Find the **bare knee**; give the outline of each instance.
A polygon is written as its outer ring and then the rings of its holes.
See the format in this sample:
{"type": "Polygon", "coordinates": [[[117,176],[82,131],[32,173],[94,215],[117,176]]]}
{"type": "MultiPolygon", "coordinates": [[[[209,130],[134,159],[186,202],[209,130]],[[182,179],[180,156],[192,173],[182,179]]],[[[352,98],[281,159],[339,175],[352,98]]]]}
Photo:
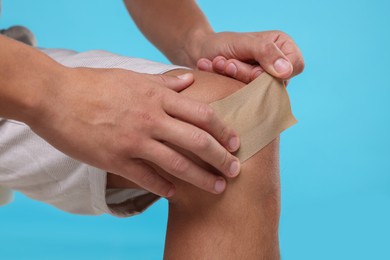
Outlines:
{"type": "MultiPolygon", "coordinates": [[[[234,179],[229,179],[226,191],[221,195],[210,194],[170,176],[166,176],[175,184],[177,190],[176,195],[170,199],[170,203],[183,204],[193,207],[204,206],[208,204],[222,203],[221,198],[235,197],[236,198],[244,196],[247,202],[256,203],[268,201],[279,209],[279,195],[280,191],[279,176],[279,140],[277,138],[252,157],[252,158],[243,163],[240,176],[234,179]]],[[[244,86],[245,84],[230,78],[206,72],[194,71],[195,81],[193,85],[182,92],[184,94],[205,103],[210,103],[228,96],[244,86]]],[[[180,70],[168,72],[169,75],[178,75],[184,72],[180,70]]]]}
{"type": "MultiPolygon", "coordinates": [[[[195,79],[193,85],[186,89],[181,92],[181,93],[199,101],[206,103],[210,103],[228,96],[244,86],[245,84],[241,82],[231,78],[219,75],[212,73],[204,72],[194,70],[196,71],[192,71],[195,79]]],[[[184,73],[182,72],[189,72],[185,70],[172,70],[174,71],[167,72],[166,75],[179,75],[184,73]]]]}

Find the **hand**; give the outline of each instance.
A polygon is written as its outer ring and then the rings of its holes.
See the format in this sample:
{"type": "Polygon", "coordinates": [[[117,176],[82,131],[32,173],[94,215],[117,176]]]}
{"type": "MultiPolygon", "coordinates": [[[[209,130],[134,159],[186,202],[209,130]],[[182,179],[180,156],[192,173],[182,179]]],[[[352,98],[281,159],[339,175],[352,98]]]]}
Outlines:
{"type": "Polygon", "coordinates": [[[215,72],[220,74],[229,76],[243,82],[248,83],[265,71],[274,76],[281,79],[286,80],[302,72],[304,68],[304,63],[302,55],[299,49],[292,39],[285,33],[278,31],[264,31],[266,32],[244,33],[237,33],[227,32],[210,34],[202,39],[202,43],[197,45],[201,47],[197,52],[197,64],[198,69],[211,72],[215,72]]]}
{"type": "Polygon", "coordinates": [[[119,69],[97,69],[78,68],[70,69],[66,80],[57,87],[48,89],[49,97],[42,101],[40,108],[41,113],[29,124],[33,130],[58,149],[74,158],[109,172],[117,174],[158,195],[168,197],[173,195],[175,190],[172,184],[157,173],[153,167],[156,165],[167,172],[204,190],[215,193],[222,192],[226,184],[224,179],[203,169],[183,155],[171,148],[172,145],[191,152],[217,169],[226,176],[232,177],[237,175],[239,171],[238,159],[231,155],[224,147],[232,152],[238,149],[239,144],[237,134],[223,123],[207,104],[200,103],[177,93],[190,85],[193,81],[193,75],[189,73],[176,77],[170,76],[141,74],[119,69]],[[229,172],[232,164],[237,163],[234,172],[229,172]]]}

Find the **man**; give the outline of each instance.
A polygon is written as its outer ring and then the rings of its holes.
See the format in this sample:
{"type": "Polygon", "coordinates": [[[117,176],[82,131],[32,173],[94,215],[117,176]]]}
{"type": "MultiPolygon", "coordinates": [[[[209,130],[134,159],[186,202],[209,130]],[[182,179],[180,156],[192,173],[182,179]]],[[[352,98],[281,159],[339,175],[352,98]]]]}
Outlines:
{"type": "MultiPolygon", "coordinates": [[[[258,259],[261,255],[270,259],[278,257],[277,231],[279,194],[276,139],[240,166],[238,159],[229,153],[238,150],[239,143],[238,134],[224,123],[207,104],[229,95],[260,75],[264,70],[276,77],[286,80],[303,71],[303,61],[299,50],[288,36],[280,32],[269,32],[240,34],[232,33],[214,33],[194,1],[144,1],[128,0],[125,5],[142,31],[173,63],[230,76],[236,80],[207,73],[171,70],[164,76],[149,75],[117,69],[68,68],[63,66],[36,50],[8,39],[1,37],[0,64],[0,115],[5,118],[22,121],[57,149],[80,161],[115,174],[107,174],[107,188],[131,188],[140,191],[140,187],[161,196],[170,197],[170,213],[167,240],[166,257],[170,259],[181,259],[186,253],[198,260],[208,255],[213,259],[258,259]],[[221,196],[210,195],[193,186],[212,193],[221,193],[226,187],[228,182],[228,190],[221,196]],[[241,176],[235,180],[226,180],[220,176],[236,177],[241,167],[241,176]],[[203,161],[198,161],[187,155],[185,151],[190,152],[203,161]],[[211,229],[213,236],[204,237],[211,229]]],[[[73,67],[83,65],[57,54],[46,51],[55,59],[73,67]]],[[[73,163],[70,172],[74,173],[78,169],[93,169],[81,164],[73,163]]],[[[123,210],[123,199],[111,198],[117,202],[111,203],[118,210],[123,210]]],[[[22,137],[28,131],[23,124],[22,137]]],[[[150,192],[142,192],[141,197],[149,196],[150,192]]],[[[104,188],[90,191],[104,193],[104,188]]],[[[28,132],[28,137],[37,138],[32,132],[28,132]]],[[[95,172],[98,179],[105,175],[95,172]]],[[[17,176],[10,182],[17,184],[17,176]]],[[[12,147],[12,142],[7,142],[7,148],[12,147]]],[[[10,127],[10,120],[3,124],[10,127]]],[[[56,204],[54,197],[49,203],[56,204]]]]}

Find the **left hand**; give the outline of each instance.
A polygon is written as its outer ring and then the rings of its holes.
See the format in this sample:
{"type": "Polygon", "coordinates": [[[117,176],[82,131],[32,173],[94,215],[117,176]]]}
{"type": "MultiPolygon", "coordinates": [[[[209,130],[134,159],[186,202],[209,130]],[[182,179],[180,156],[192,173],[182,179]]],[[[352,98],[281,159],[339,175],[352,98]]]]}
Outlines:
{"type": "Polygon", "coordinates": [[[242,33],[224,32],[211,34],[205,37],[200,45],[198,53],[197,68],[204,71],[214,72],[234,78],[243,82],[248,83],[265,71],[277,78],[287,80],[301,73],[304,68],[304,61],[301,53],[298,47],[290,36],[280,31],[264,31],[266,32],[242,33]]]}

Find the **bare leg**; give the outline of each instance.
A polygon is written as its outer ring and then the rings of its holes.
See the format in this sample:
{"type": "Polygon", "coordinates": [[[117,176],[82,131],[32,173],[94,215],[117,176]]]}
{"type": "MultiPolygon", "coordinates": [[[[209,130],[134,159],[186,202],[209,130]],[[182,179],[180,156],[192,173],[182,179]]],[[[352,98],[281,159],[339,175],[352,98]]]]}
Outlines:
{"type": "MultiPolygon", "coordinates": [[[[169,216],[165,252],[165,259],[279,259],[278,229],[280,210],[279,155],[279,140],[275,140],[243,164],[240,176],[235,179],[228,181],[227,190],[221,195],[215,195],[207,193],[177,179],[170,177],[177,187],[177,194],[169,201],[169,216]]],[[[229,95],[244,85],[240,82],[213,74],[195,73],[195,84],[182,93],[202,101],[209,103],[229,95]]],[[[174,71],[168,74],[176,74],[181,72],[174,71]]]]}
{"type": "MultiPolygon", "coordinates": [[[[222,195],[216,195],[210,194],[164,173],[165,177],[175,184],[178,193],[169,200],[169,215],[164,258],[169,260],[196,259],[210,259],[214,260],[243,259],[279,259],[278,229],[280,210],[279,155],[279,141],[275,140],[241,165],[241,174],[236,178],[228,181],[227,189],[222,195]]],[[[233,79],[208,73],[195,71],[195,83],[181,93],[198,100],[208,103],[224,98],[245,85],[233,79]]],[[[119,187],[136,187],[136,185],[115,176],[109,175],[108,186],[119,187]]],[[[182,73],[181,70],[168,72],[169,75],[177,75],[182,73]]]]}

